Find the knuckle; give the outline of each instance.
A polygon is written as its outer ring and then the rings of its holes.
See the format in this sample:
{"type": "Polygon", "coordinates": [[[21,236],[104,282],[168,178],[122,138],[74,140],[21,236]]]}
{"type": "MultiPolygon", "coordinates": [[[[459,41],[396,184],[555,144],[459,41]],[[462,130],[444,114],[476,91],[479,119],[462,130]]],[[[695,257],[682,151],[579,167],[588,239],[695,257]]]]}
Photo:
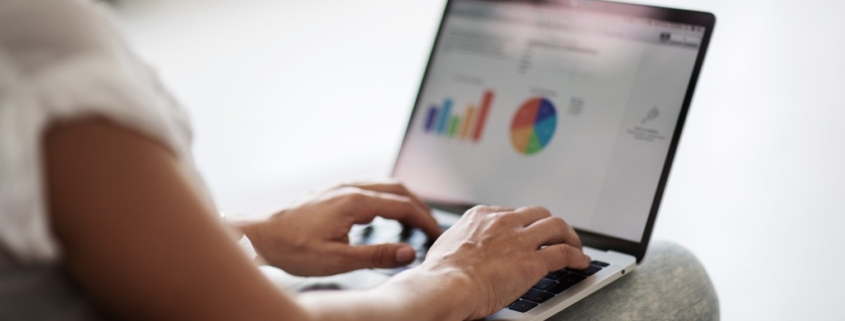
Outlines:
{"type": "Polygon", "coordinates": [[[370,196],[360,190],[358,190],[350,194],[350,200],[354,202],[362,202],[367,200],[370,196]]]}
{"type": "Polygon", "coordinates": [[[509,224],[517,224],[521,221],[520,216],[524,216],[524,213],[514,212],[501,212],[496,214],[497,219],[509,224]]]}
{"type": "Polygon", "coordinates": [[[392,191],[395,192],[407,191],[406,187],[400,182],[396,180],[391,179],[382,182],[383,186],[388,187],[386,188],[392,191]]]}
{"type": "Polygon", "coordinates": [[[504,229],[509,228],[513,226],[515,221],[512,216],[501,213],[490,214],[489,217],[491,220],[491,227],[495,229],[504,229]]]}
{"type": "Polygon", "coordinates": [[[358,190],[349,190],[347,193],[342,196],[343,200],[343,203],[348,206],[349,205],[353,205],[358,204],[365,201],[368,197],[367,195],[366,195],[362,192],[358,190]]]}
{"type": "Polygon", "coordinates": [[[396,196],[391,196],[400,201],[404,204],[406,204],[410,206],[416,206],[416,205],[411,197],[404,195],[394,195],[396,196]]]}
{"type": "Polygon", "coordinates": [[[546,256],[540,256],[538,252],[537,256],[537,261],[542,264],[536,264],[544,269],[544,274],[550,271],[555,271],[560,269],[557,258],[554,256],[544,255],[546,256]]]}
{"type": "Polygon", "coordinates": [[[555,265],[564,265],[568,260],[568,255],[569,257],[568,251],[566,246],[562,245],[559,245],[554,247],[556,252],[554,256],[555,265]]]}
{"type": "Polygon", "coordinates": [[[493,206],[489,208],[491,212],[513,212],[516,211],[512,208],[505,207],[499,206],[493,206]]]}
{"type": "Polygon", "coordinates": [[[529,207],[526,207],[520,208],[520,211],[539,214],[543,217],[548,217],[552,216],[550,211],[547,209],[543,207],[533,206],[529,207]]]}
{"type": "Polygon", "coordinates": [[[415,204],[414,204],[409,200],[402,200],[399,204],[401,210],[397,214],[399,219],[410,218],[417,217],[420,213],[418,209],[415,204]]]}
{"type": "Polygon", "coordinates": [[[371,262],[373,266],[383,266],[389,264],[391,261],[392,256],[391,249],[387,246],[377,246],[374,250],[371,258],[371,262]]]}
{"type": "Polygon", "coordinates": [[[356,184],[352,183],[343,183],[335,186],[330,189],[342,194],[346,194],[359,190],[359,188],[356,184]]]}
{"type": "Polygon", "coordinates": [[[397,183],[386,183],[382,185],[384,189],[384,192],[396,194],[402,194],[403,189],[401,185],[397,183]]]}
{"type": "Polygon", "coordinates": [[[482,205],[476,205],[467,211],[466,214],[471,217],[475,217],[483,213],[487,212],[488,206],[482,205]]]}
{"type": "Polygon", "coordinates": [[[543,207],[534,207],[533,209],[544,216],[545,217],[551,217],[552,215],[552,214],[547,208],[543,207]]]}
{"type": "Polygon", "coordinates": [[[469,211],[478,212],[489,212],[491,208],[490,206],[486,205],[476,205],[469,211]]]}
{"type": "Polygon", "coordinates": [[[409,192],[408,188],[402,183],[397,181],[391,183],[397,190],[405,192],[409,192]]]}
{"type": "Polygon", "coordinates": [[[345,184],[335,187],[334,190],[336,191],[337,195],[346,195],[354,192],[358,190],[358,188],[352,185],[345,184]]]}
{"type": "Polygon", "coordinates": [[[559,229],[561,233],[565,233],[569,232],[569,226],[565,221],[565,220],[559,217],[552,217],[550,218],[549,218],[554,225],[559,229]]]}

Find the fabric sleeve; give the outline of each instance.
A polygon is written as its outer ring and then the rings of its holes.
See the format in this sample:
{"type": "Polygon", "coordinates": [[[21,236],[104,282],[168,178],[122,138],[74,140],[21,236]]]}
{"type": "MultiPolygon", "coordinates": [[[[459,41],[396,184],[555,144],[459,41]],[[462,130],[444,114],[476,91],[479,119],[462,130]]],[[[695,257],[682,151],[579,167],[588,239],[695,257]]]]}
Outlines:
{"type": "Polygon", "coordinates": [[[43,170],[42,139],[47,128],[53,123],[87,117],[102,117],[154,139],[173,152],[183,165],[194,171],[190,152],[191,134],[187,115],[164,89],[151,71],[136,58],[120,40],[100,10],[94,4],[71,0],[22,0],[4,4],[5,13],[0,13],[0,147],[2,151],[0,164],[0,244],[21,262],[50,262],[60,259],[61,251],[50,228],[48,198],[43,170]],[[17,33],[3,33],[10,27],[16,27],[17,33]],[[40,21],[38,25],[29,24],[25,21],[40,21]],[[43,23],[46,19],[52,19],[50,23],[43,23]]]}

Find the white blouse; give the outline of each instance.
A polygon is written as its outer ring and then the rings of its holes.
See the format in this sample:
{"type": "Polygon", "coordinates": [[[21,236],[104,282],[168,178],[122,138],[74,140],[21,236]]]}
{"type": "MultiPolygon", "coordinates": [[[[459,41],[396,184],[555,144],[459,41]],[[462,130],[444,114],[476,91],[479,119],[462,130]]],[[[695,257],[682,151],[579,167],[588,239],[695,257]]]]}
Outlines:
{"type": "MultiPolygon", "coordinates": [[[[208,194],[196,174],[190,150],[191,132],[187,114],[162,87],[153,72],[135,57],[117,34],[105,7],[92,2],[81,0],[0,0],[0,152],[0,250],[18,264],[43,264],[61,261],[61,249],[50,229],[41,142],[46,129],[53,122],[89,116],[103,117],[144,134],[170,148],[194,177],[195,186],[208,200],[208,194]]],[[[0,258],[0,269],[5,263],[0,258]]]]}

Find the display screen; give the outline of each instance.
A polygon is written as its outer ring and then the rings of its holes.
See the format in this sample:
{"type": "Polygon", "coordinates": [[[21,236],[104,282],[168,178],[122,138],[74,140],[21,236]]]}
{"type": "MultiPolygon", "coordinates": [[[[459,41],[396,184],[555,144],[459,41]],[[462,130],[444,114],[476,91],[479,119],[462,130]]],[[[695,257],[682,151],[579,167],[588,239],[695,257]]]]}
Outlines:
{"type": "Polygon", "coordinates": [[[510,1],[459,0],[450,2],[393,175],[426,199],[451,203],[511,206],[544,206],[577,228],[636,242],[642,238],[691,78],[705,28],[650,19],[582,10],[570,6],[510,1]]]}

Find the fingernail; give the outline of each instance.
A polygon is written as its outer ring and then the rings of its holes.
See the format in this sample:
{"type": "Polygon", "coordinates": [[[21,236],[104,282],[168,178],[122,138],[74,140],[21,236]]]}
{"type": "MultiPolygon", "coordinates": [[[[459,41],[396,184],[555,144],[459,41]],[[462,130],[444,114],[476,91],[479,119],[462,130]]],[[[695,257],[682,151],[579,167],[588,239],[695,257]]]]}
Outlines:
{"type": "Polygon", "coordinates": [[[400,247],[396,252],[396,261],[403,264],[406,263],[410,263],[415,257],[415,253],[412,248],[408,247],[400,247]]]}

